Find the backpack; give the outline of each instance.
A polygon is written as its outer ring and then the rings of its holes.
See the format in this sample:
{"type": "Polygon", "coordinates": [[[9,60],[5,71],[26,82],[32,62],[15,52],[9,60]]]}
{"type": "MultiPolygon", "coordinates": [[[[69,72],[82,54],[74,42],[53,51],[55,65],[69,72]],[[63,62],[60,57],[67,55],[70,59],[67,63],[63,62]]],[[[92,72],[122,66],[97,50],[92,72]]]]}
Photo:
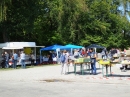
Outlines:
{"type": "Polygon", "coordinates": [[[61,61],[62,63],[65,62],[65,55],[62,54],[61,57],[61,61]]]}

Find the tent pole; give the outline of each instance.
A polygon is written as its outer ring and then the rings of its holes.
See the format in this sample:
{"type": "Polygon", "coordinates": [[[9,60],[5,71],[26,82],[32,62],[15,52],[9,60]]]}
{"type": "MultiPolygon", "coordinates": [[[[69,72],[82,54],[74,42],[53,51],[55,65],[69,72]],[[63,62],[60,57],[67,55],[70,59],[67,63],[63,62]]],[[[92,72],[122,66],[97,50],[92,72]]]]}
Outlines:
{"type": "Polygon", "coordinates": [[[13,50],[13,55],[14,53],[14,48],[13,50]]]}
{"type": "Polygon", "coordinates": [[[40,64],[41,62],[41,49],[40,51],[40,64]]]}
{"type": "MultiPolygon", "coordinates": [[[[35,60],[36,60],[36,47],[34,48],[35,56],[35,60]]],[[[36,62],[36,61],[35,61],[35,62],[36,62]]]]}
{"type": "Polygon", "coordinates": [[[96,47],[95,49],[95,54],[96,52],[96,47]]]}
{"type": "Polygon", "coordinates": [[[58,55],[59,57],[58,53],[58,49],[56,49],[57,57],[57,63],[59,62],[59,58],[58,55]]]}
{"type": "Polygon", "coordinates": [[[71,47],[71,55],[73,55],[73,49],[71,47]]]}

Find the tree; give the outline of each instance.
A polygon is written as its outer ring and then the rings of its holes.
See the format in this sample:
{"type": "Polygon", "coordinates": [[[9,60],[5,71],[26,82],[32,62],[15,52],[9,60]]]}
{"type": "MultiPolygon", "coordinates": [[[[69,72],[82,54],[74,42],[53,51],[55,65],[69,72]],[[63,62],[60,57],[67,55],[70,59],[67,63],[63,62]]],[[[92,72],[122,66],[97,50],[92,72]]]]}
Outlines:
{"type": "MultiPolygon", "coordinates": [[[[127,17],[125,15],[121,15],[121,14],[119,10],[120,2],[119,0],[12,0],[12,4],[8,5],[8,9],[6,9],[6,21],[1,21],[0,26],[0,27],[4,28],[5,27],[7,29],[0,31],[1,32],[5,33],[4,32],[8,33],[9,37],[8,36],[9,41],[34,41],[39,45],[45,45],[60,44],[64,45],[65,44],[72,43],[85,46],[95,43],[108,47],[125,47],[130,45],[129,42],[128,44],[129,38],[130,24],[127,17]]],[[[127,1],[128,4],[128,0],[122,0],[121,2],[126,1],[127,1]]]]}
{"type": "MultiPolygon", "coordinates": [[[[87,0],[87,4],[89,5],[89,14],[88,16],[86,12],[86,17],[88,18],[85,18],[86,23],[86,33],[85,38],[82,39],[81,42],[82,45],[88,45],[92,43],[97,43],[107,47],[123,47],[128,46],[127,40],[129,39],[125,38],[124,37],[122,34],[122,29],[126,29],[124,30],[128,31],[130,30],[129,27],[130,27],[129,24],[130,24],[127,19],[126,17],[123,17],[119,14],[117,14],[117,9],[119,5],[119,2],[115,0],[114,1],[116,2],[113,2],[113,0],[98,0],[100,1],[94,0],[87,0]],[[120,38],[120,42],[119,40],[120,38]]],[[[82,27],[85,27],[85,26],[82,25],[82,27]]]]}
{"type": "Polygon", "coordinates": [[[7,17],[7,12],[6,12],[8,8],[8,6],[11,2],[11,0],[1,0],[0,3],[0,25],[1,27],[0,28],[2,29],[1,33],[2,31],[3,41],[6,42],[8,41],[8,35],[6,31],[6,22],[7,18],[6,15],[7,17]]]}
{"type": "Polygon", "coordinates": [[[12,0],[12,5],[10,6],[9,7],[7,11],[8,16],[7,14],[8,27],[9,25],[8,29],[10,38],[10,41],[36,41],[37,37],[36,36],[36,32],[33,32],[34,28],[34,22],[37,17],[38,17],[39,13],[39,9],[38,4],[39,0],[12,0]]]}

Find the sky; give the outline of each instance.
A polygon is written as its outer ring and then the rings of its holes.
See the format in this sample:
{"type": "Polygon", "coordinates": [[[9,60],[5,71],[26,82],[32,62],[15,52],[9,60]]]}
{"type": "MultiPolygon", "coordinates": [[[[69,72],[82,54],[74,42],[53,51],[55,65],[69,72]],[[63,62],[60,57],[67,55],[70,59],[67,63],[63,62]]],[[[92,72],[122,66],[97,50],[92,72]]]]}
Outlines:
{"type": "MultiPolygon", "coordinates": [[[[125,11],[124,6],[123,8],[123,4],[122,4],[117,8],[122,11],[122,15],[124,15],[125,11]]],[[[127,11],[126,16],[130,22],[130,17],[127,11]]],[[[127,10],[130,11],[130,5],[128,3],[127,6],[128,7],[127,10]]]]}

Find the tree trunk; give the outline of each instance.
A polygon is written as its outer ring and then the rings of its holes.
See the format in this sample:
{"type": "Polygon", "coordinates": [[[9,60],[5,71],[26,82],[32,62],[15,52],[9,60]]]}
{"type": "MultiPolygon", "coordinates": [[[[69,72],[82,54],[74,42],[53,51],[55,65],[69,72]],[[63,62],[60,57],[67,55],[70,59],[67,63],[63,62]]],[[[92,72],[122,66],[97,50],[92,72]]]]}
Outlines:
{"type": "MultiPolygon", "coordinates": [[[[6,29],[6,23],[3,23],[2,31],[3,37],[3,42],[8,42],[9,41],[8,36],[6,29]]],[[[4,22],[5,22],[5,21],[4,20],[4,22]]]]}
{"type": "Polygon", "coordinates": [[[8,38],[6,33],[5,32],[1,33],[3,34],[3,42],[8,42],[8,38]]]}

